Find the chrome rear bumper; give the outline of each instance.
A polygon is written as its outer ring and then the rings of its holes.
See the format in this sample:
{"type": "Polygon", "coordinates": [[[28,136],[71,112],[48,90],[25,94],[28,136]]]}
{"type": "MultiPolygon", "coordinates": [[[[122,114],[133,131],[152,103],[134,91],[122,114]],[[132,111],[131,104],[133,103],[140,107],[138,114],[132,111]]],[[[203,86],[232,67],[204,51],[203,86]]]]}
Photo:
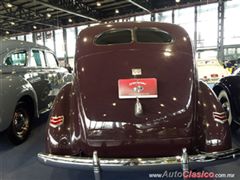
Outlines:
{"type": "Polygon", "coordinates": [[[182,167],[183,171],[189,170],[189,167],[194,168],[199,167],[203,167],[207,166],[221,163],[231,161],[240,157],[240,149],[238,148],[220,152],[206,153],[199,154],[195,155],[188,155],[186,149],[184,148],[181,156],[149,158],[98,158],[96,150],[93,154],[93,157],[86,157],[64,156],[60,156],[56,155],[39,153],[37,158],[43,163],[51,166],[77,168],[83,170],[93,170],[95,175],[95,180],[100,180],[100,171],[109,170],[117,170],[115,171],[123,170],[130,171],[128,170],[152,169],[169,166],[172,167],[176,166],[177,167],[182,167]]]}

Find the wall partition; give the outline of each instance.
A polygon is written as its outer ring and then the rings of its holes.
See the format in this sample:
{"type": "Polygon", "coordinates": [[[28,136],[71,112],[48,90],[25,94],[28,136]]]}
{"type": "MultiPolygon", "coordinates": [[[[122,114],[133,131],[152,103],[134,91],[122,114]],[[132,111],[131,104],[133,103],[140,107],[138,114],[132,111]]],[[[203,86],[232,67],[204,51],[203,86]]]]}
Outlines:
{"type": "Polygon", "coordinates": [[[44,45],[44,36],[43,32],[37,32],[36,34],[35,32],[36,43],[40,45],[44,45]]]}
{"type": "Polygon", "coordinates": [[[151,15],[149,14],[145,14],[147,15],[136,16],[135,20],[140,22],[143,21],[150,21],[151,19],[151,15]]]}
{"type": "Polygon", "coordinates": [[[56,56],[59,58],[64,58],[65,56],[64,40],[63,37],[63,29],[57,29],[59,30],[55,30],[55,36],[56,42],[55,40],[56,48],[56,56]]]}
{"type": "Polygon", "coordinates": [[[194,24],[195,26],[194,21],[194,7],[191,7],[187,8],[174,10],[174,23],[183,27],[188,33],[193,43],[194,41],[194,24]]]}
{"type": "Polygon", "coordinates": [[[158,13],[155,13],[155,20],[156,22],[160,22],[173,23],[173,21],[172,17],[173,11],[171,10],[162,12],[158,13]]]}
{"type": "Polygon", "coordinates": [[[66,36],[67,50],[68,60],[68,64],[72,67],[74,67],[74,58],[76,46],[76,31],[77,31],[75,27],[70,27],[72,28],[67,28],[66,31],[66,36]]]}
{"type": "Polygon", "coordinates": [[[238,0],[233,0],[231,1],[227,1],[225,4],[225,9],[224,26],[224,45],[240,44],[240,28],[238,20],[238,17],[240,17],[240,1],[238,0]]]}
{"type": "Polygon", "coordinates": [[[199,6],[197,8],[197,48],[210,48],[217,47],[217,35],[218,19],[217,21],[218,15],[218,5],[216,2],[215,4],[211,4],[199,6]]]}
{"type": "Polygon", "coordinates": [[[26,35],[26,41],[29,42],[33,42],[33,35],[34,34],[30,33],[26,35]]]}
{"type": "Polygon", "coordinates": [[[21,36],[17,36],[17,40],[24,41],[24,35],[19,35],[21,36]]]}
{"type": "Polygon", "coordinates": [[[46,31],[45,33],[44,31],[45,37],[45,46],[46,46],[52,50],[55,51],[54,42],[54,33],[53,35],[54,31],[46,31]]]}
{"type": "Polygon", "coordinates": [[[67,47],[67,51],[68,57],[74,57],[75,53],[76,41],[76,32],[75,27],[71,27],[73,28],[67,28],[66,31],[67,47]]]}

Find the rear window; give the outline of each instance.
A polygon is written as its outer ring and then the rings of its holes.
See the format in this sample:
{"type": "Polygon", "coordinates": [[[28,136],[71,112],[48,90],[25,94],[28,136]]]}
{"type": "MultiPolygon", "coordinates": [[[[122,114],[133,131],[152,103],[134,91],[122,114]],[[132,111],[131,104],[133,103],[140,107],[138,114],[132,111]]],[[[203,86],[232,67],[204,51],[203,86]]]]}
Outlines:
{"type": "Polygon", "coordinates": [[[136,36],[137,42],[141,42],[158,43],[169,43],[173,41],[173,38],[166,32],[156,29],[147,29],[139,28],[141,29],[136,29],[135,34],[136,32],[136,36]]]}
{"type": "Polygon", "coordinates": [[[58,66],[58,65],[57,61],[55,57],[52,53],[48,52],[46,52],[47,62],[48,67],[53,68],[59,67],[58,66]]]}
{"type": "Polygon", "coordinates": [[[100,35],[96,40],[95,43],[101,45],[117,44],[130,43],[132,40],[131,31],[129,30],[111,30],[106,32],[105,32],[100,35]]]}

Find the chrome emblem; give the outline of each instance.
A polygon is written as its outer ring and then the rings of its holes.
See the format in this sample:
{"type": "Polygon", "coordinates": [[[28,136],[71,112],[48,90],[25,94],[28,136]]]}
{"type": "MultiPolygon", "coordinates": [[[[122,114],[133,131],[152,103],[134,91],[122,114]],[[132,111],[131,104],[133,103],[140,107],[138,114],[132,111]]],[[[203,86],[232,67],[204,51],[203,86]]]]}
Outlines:
{"type": "Polygon", "coordinates": [[[132,74],[133,76],[142,75],[142,70],[139,68],[135,68],[133,69],[132,70],[132,74]]]}
{"type": "Polygon", "coordinates": [[[134,92],[139,93],[143,91],[144,89],[144,87],[139,85],[139,86],[134,87],[133,90],[134,92]]]}

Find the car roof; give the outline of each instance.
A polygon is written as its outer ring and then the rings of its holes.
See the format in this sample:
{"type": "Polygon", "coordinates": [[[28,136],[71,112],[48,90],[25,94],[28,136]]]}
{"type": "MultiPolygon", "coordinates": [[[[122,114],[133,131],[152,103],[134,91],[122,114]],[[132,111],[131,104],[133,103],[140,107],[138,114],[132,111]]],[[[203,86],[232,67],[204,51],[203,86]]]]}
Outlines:
{"type": "Polygon", "coordinates": [[[126,29],[145,28],[156,28],[169,33],[174,37],[177,38],[182,38],[183,36],[188,37],[189,37],[187,31],[186,33],[185,29],[178,25],[168,23],[152,22],[116,22],[118,23],[113,22],[115,23],[101,24],[97,25],[83,29],[79,34],[79,38],[80,36],[85,37],[93,37],[102,33],[109,30],[118,29],[126,29]]]}
{"type": "MultiPolygon", "coordinates": [[[[101,24],[86,28],[81,31],[78,36],[77,43],[77,49],[81,49],[81,51],[76,51],[76,54],[80,56],[84,56],[90,53],[95,52],[101,52],[103,47],[104,48],[113,48],[113,46],[96,46],[94,42],[94,39],[98,37],[103,33],[110,30],[127,29],[133,30],[136,29],[157,29],[167,33],[174,39],[173,43],[169,43],[165,44],[167,46],[168,44],[174,47],[175,51],[182,51],[192,53],[192,48],[190,38],[188,34],[185,29],[178,25],[168,23],[152,22],[122,22],[120,23],[115,23],[101,24]]],[[[163,47],[164,43],[158,43],[157,45],[163,47]]],[[[129,46],[129,43],[126,43],[125,46],[129,46]]],[[[124,46],[124,44],[121,45],[124,46]]],[[[150,44],[149,42],[148,45],[150,44]]]]}
{"type": "Polygon", "coordinates": [[[80,32],[89,31],[102,32],[106,30],[117,28],[127,28],[131,29],[136,28],[159,28],[168,32],[170,31],[174,31],[178,33],[181,28],[181,31],[183,31],[185,30],[181,27],[177,25],[169,23],[151,22],[146,22],[142,21],[144,22],[120,22],[106,23],[108,24],[103,23],[90,27],[86,28],[80,32]]]}
{"type": "Polygon", "coordinates": [[[4,57],[9,53],[9,52],[20,49],[28,49],[35,48],[42,49],[46,49],[50,51],[51,51],[50,49],[44,46],[36,44],[36,43],[29,42],[16,40],[2,39],[0,39],[0,66],[3,62],[4,57]]]}

